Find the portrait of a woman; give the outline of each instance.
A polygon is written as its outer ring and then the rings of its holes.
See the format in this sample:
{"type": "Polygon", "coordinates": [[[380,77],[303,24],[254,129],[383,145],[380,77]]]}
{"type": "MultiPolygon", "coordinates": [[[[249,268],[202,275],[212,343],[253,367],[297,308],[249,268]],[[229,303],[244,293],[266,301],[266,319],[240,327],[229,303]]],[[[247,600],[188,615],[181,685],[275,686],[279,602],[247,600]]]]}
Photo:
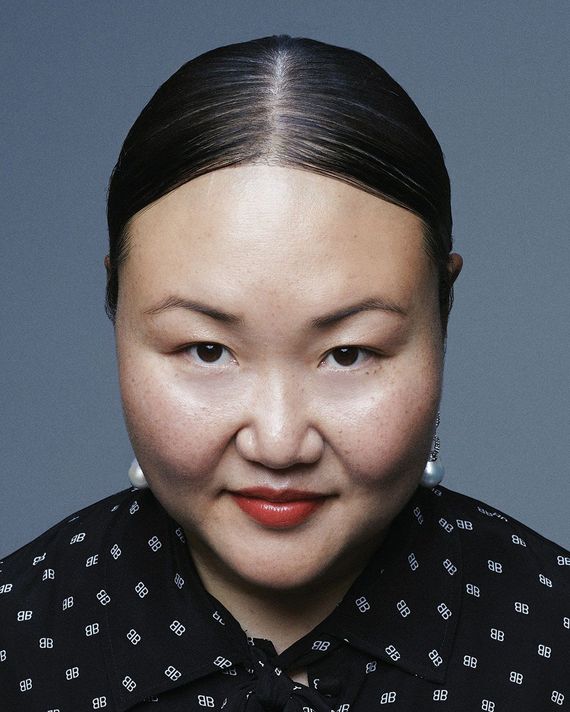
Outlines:
{"type": "Polygon", "coordinates": [[[132,486],[78,511],[3,560],[0,584],[0,707],[8,712],[164,711],[408,712],[412,710],[540,712],[570,705],[570,552],[494,507],[445,487],[439,453],[438,422],[448,321],[463,262],[453,249],[450,181],[439,142],[414,101],[391,75],[363,53],[312,39],[277,34],[214,48],[186,62],[159,87],[128,132],[109,181],[106,309],[114,327],[120,388],[126,425],[136,458],[129,472],[132,486]]]}

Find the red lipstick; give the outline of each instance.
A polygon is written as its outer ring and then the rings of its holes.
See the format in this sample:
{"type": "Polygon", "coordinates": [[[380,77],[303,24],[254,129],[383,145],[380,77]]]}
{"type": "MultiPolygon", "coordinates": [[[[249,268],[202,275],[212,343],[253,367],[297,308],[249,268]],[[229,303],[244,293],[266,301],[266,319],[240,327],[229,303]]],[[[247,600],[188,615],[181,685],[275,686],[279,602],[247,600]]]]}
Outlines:
{"type": "Polygon", "coordinates": [[[268,528],[281,529],[291,528],[300,524],[309,518],[312,513],[324,502],[326,496],[318,493],[290,489],[282,490],[261,487],[238,490],[231,493],[232,497],[241,510],[258,523],[268,528]]]}

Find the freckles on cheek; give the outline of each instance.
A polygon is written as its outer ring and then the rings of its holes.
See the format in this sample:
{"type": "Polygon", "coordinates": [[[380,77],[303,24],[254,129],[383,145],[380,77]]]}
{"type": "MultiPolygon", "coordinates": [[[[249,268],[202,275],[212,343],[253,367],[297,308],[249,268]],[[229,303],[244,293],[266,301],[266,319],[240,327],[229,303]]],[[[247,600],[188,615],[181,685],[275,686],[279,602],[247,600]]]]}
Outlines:
{"type": "Polygon", "coordinates": [[[123,391],[123,401],[128,430],[136,452],[154,478],[164,479],[187,486],[208,476],[215,467],[226,446],[229,432],[225,431],[224,422],[217,410],[195,397],[190,397],[188,393],[183,395],[178,388],[154,383],[137,383],[135,378],[123,391]]]}
{"type": "Polygon", "coordinates": [[[351,408],[345,412],[341,426],[337,431],[342,457],[353,481],[372,486],[395,483],[403,476],[414,474],[423,466],[431,441],[434,414],[438,397],[437,383],[433,388],[428,388],[425,383],[416,389],[409,383],[402,388],[395,384],[374,396],[369,396],[358,404],[353,403],[351,408]]]}

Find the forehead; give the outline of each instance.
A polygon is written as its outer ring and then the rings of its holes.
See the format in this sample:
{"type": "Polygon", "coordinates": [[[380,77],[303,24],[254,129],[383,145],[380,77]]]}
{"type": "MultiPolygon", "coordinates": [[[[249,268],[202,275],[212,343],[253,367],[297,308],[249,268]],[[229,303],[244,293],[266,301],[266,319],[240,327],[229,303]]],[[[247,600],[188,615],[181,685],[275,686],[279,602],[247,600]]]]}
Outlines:
{"type": "Polygon", "coordinates": [[[340,299],[371,287],[386,291],[388,297],[405,299],[433,277],[432,265],[424,249],[422,221],[410,212],[339,180],[304,170],[278,166],[249,165],[222,169],[203,175],[179,187],[134,216],[128,226],[129,250],[125,276],[136,275],[139,293],[146,291],[149,297],[164,296],[172,289],[206,288],[214,282],[231,296],[243,290],[290,299],[293,292],[340,299]]]}

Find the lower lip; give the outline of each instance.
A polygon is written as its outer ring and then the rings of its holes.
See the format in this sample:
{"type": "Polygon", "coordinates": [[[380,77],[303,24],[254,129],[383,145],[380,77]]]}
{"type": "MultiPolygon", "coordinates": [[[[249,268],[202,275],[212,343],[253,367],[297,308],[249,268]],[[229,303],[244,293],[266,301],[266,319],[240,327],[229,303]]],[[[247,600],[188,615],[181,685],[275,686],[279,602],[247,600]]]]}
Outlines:
{"type": "Polygon", "coordinates": [[[233,494],[233,499],[243,512],[260,524],[269,528],[280,529],[292,528],[304,522],[320,507],[324,500],[323,498],[280,502],[275,502],[259,498],[248,497],[233,494]]]}

